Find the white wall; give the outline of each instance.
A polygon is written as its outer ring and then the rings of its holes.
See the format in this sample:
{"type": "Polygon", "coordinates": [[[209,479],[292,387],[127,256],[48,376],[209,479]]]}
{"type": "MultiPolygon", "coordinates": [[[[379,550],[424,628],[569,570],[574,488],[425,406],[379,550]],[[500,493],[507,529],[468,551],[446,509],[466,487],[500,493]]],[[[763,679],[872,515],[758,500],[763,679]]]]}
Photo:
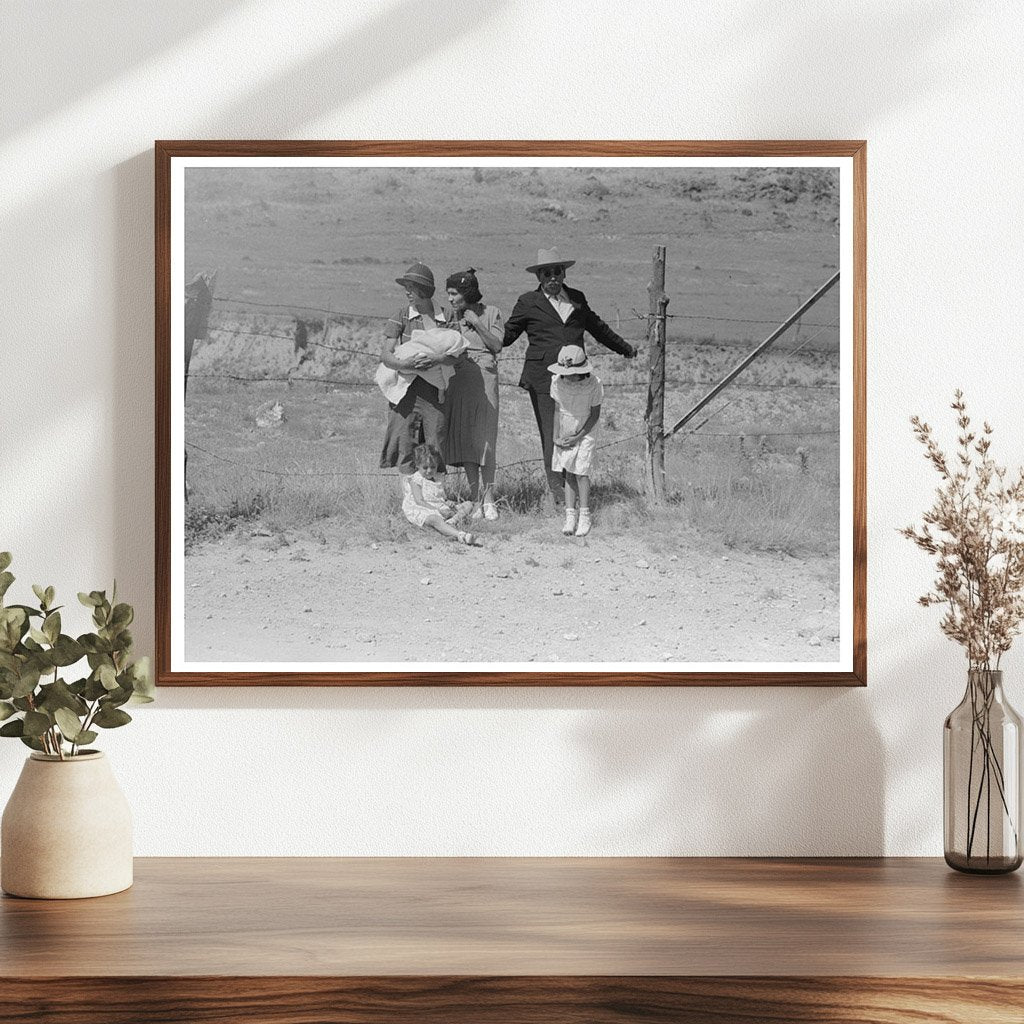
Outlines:
{"type": "MultiPolygon", "coordinates": [[[[927,504],[934,484],[906,423],[912,411],[947,425],[946,404],[957,384],[996,427],[997,456],[1013,464],[1024,461],[1021,383],[1024,14],[1014,2],[622,2],[569,0],[319,0],[165,0],[161,5],[115,0],[70,3],[6,0],[0,8],[0,287],[4,310],[0,358],[0,545],[15,552],[16,587],[50,581],[68,596],[116,577],[139,611],[139,648],[153,645],[153,143],[154,138],[864,138],[869,140],[869,686],[866,690],[166,689],[132,726],[103,738],[135,811],[139,854],[823,854],[941,854],[941,722],[962,692],[963,658],[913,600],[931,577],[926,559],[894,532],[927,504]]],[[[0,800],[6,801],[25,751],[14,740],[0,745],[0,800]]],[[[1019,651],[1007,660],[1010,696],[1024,710],[1024,668],[1019,651]]]]}

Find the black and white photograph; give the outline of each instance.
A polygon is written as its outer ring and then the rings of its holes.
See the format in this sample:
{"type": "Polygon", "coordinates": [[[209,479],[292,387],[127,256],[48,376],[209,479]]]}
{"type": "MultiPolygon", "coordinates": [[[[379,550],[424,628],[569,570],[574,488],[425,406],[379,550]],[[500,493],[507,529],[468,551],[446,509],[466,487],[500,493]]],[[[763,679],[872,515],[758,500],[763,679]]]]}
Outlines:
{"type": "Polygon", "coordinates": [[[593,672],[679,683],[778,673],[805,681],[853,673],[855,640],[853,160],[848,156],[284,156],[171,154],[168,183],[167,446],[158,445],[166,502],[168,673],[351,674],[386,681],[442,673],[568,675],[593,672]]]}

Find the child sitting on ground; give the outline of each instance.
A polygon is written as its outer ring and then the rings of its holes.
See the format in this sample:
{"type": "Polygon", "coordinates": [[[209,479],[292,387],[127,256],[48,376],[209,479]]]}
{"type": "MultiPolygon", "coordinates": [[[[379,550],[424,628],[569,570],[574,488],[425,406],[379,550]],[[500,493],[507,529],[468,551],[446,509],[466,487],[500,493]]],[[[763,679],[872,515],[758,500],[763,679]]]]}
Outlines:
{"type": "Polygon", "coordinates": [[[550,392],[556,406],[554,423],[552,469],[563,473],[565,493],[565,520],[562,531],[567,536],[585,536],[591,531],[590,492],[590,473],[595,446],[594,431],[599,418],[603,396],[602,384],[592,370],[582,346],[565,346],[560,350],[557,363],[547,367],[553,375],[550,392]]]}
{"type": "Polygon", "coordinates": [[[473,510],[473,503],[468,501],[455,504],[447,499],[442,482],[438,478],[443,470],[444,462],[439,449],[428,443],[422,443],[414,449],[413,456],[416,472],[403,479],[405,490],[401,509],[408,521],[419,528],[430,527],[443,535],[471,546],[481,545],[474,534],[455,528],[473,510]]]}

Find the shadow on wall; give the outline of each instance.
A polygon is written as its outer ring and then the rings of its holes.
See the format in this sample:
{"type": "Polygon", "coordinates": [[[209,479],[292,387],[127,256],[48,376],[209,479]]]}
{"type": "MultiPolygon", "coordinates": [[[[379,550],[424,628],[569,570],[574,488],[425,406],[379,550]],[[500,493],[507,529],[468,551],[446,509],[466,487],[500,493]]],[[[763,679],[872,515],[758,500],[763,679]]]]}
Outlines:
{"type": "Polygon", "coordinates": [[[0,139],[9,136],[37,121],[73,105],[84,95],[103,86],[166,51],[178,47],[226,13],[241,5],[241,0],[206,0],[201,4],[169,4],[148,6],[142,18],[136,0],[94,0],[81,4],[60,5],[60,31],[55,30],[53,13],[48,17],[34,4],[5,4],[0,12],[4,37],[19,43],[4,48],[5,79],[33,83],[32,92],[10,89],[0,110],[0,139]],[[45,65],[46,74],[40,74],[40,63],[45,65]]]}
{"type": "Polygon", "coordinates": [[[589,845],[612,856],[627,849],[647,849],[669,855],[801,856],[878,855],[884,850],[885,781],[882,741],[872,719],[865,690],[802,688],[712,688],[671,691],[652,703],[644,691],[623,695],[614,706],[586,718],[574,737],[593,772],[594,801],[605,804],[601,833],[589,836],[589,845]]]}
{"type": "MultiPolygon", "coordinates": [[[[483,775],[510,783],[528,778],[546,788],[529,796],[511,793],[498,847],[515,851],[520,829],[529,834],[547,813],[559,815],[545,826],[556,831],[533,842],[547,854],[582,849],[593,855],[877,856],[884,852],[886,778],[882,739],[870,713],[872,694],[862,689],[685,687],[681,688],[219,688],[163,688],[158,703],[144,710],[154,721],[175,708],[224,712],[252,710],[254,721],[268,722],[267,711],[300,710],[336,726],[321,739],[329,745],[353,734],[350,719],[362,718],[359,735],[373,744],[389,735],[427,738],[414,756],[427,757],[438,786],[445,781],[445,764],[462,763],[472,742],[458,733],[481,710],[538,716],[534,730],[547,731],[550,747],[536,747],[512,728],[501,742],[502,772],[489,762],[479,766],[483,775]],[[450,723],[438,733],[437,711],[453,712],[450,723]],[[537,817],[514,825],[526,802],[537,817]]],[[[380,758],[397,774],[409,768],[384,746],[380,758]]],[[[471,837],[453,836],[451,848],[476,851],[471,837]]],[[[465,808],[452,805],[446,811],[456,823],[465,808]]],[[[426,826],[427,842],[441,842],[426,826]]],[[[352,756],[344,744],[337,756],[352,756]]],[[[501,802],[500,784],[491,799],[501,802]]]]}
{"type": "Polygon", "coordinates": [[[773,94],[786,99],[763,112],[780,137],[805,138],[807,124],[822,125],[823,97],[835,130],[820,129],[816,137],[852,138],[865,135],[865,126],[896,108],[906,107],[917,97],[935,89],[948,89],[949,73],[948,62],[936,59],[936,47],[948,46],[951,33],[963,33],[963,22],[984,20],[985,10],[947,0],[926,5],[872,5],[869,14],[863,6],[832,6],[827,17],[815,17],[803,4],[784,4],[773,9],[770,18],[758,4],[743,5],[743,14],[729,25],[731,40],[723,40],[723,49],[730,53],[729,73],[742,77],[746,71],[750,81],[737,83],[734,93],[755,95],[761,103],[765,94],[765,62],[769,64],[773,94]],[[736,39],[761,59],[736,59],[736,39]],[[899,74],[879,74],[876,70],[891,68],[897,52],[899,74]]]}
{"type": "MultiPolygon", "coordinates": [[[[484,6],[467,2],[453,4],[444,34],[436,31],[437,7],[433,0],[409,0],[380,10],[358,28],[339,39],[329,39],[314,55],[261,83],[240,103],[212,112],[200,121],[202,134],[212,139],[237,137],[238,125],[250,125],[257,116],[261,137],[272,138],[291,135],[307,121],[342,108],[360,94],[381,87],[388,78],[423,61],[508,5],[503,3],[484,6]],[[382,59],[398,53],[402,59],[382,59]]],[[[152,437],[150,390],[139,382],[152,382],[155,371],[152,346],[146,343],[153,331],[153,155],[148,151],[119,164],[111,173],[118,225],[114,285],[117,295],[115,336],[117,373],[115,377],[114,437],[137,439],[152,437]]],[[[118,578],[148,581],[149,592],[133,592],[132,599],[137,608],[153,607],[153,514],[140,529],[138,509],[117,518],[113,526],[118,578]]],[[[151,442],[133,458],[116,460],[114,492],[122,496],[150,492],[154,473],[154,450],[151,442]]],[[[154,645],[151,620],[139,619],[137,649],[152,650],[154,645]]]]}

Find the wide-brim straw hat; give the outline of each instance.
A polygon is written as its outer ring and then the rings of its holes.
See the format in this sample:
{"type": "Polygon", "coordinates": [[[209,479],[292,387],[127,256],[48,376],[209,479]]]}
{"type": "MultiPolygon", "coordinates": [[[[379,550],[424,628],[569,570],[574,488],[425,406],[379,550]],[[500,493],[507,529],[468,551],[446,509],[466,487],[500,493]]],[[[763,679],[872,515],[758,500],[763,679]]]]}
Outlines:
{"type": "Polygon", "coordinates": [[[550,266],[559,266],[567,268],[576,264],[575,260],[561,258],[556,248],[549,249],[539,249],[536,263],[525,268],[528,273],[534,273],[543,267],[550,266]]]}
{"type": "Polygon", "coordinates": [[[435,281],[432,271],[425,265],[421,263],[412,264],[403,276],[395,279],[396,283],[405,286],[412,284],[429,289],[431,296],[435,290],[435,281]]]}
{"type": "Polygon", "coordinates": [[[548,366],[548,371],[554,375],[561,376],[589,374],[593,372],[586,353],[581,346],[564,346],[559,352],[558,361],[548,366]]]}

